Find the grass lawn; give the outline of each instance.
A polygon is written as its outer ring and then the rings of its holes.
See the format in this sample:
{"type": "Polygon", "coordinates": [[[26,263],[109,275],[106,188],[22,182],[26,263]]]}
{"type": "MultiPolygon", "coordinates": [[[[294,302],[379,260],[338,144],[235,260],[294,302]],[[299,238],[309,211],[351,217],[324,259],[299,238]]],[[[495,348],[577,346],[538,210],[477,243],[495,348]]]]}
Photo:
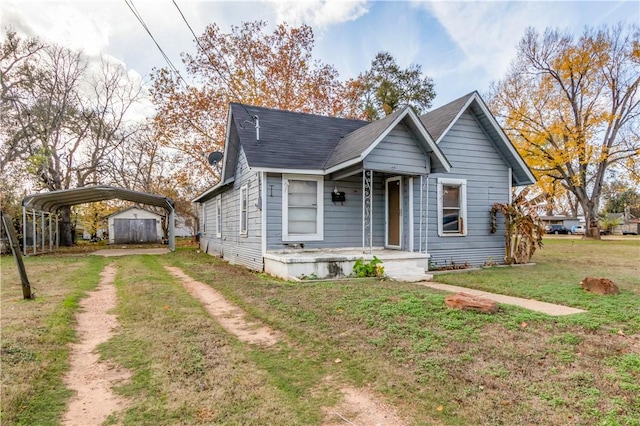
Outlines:
{"type": "MultiPolygon", "coordinates": [[[[165,256],[133,256],[109,259],[119,270],[116,280],[120,326],[116,336],[101,347],[101,355],[134,371],[131,382],[115,390],[132,401],[128,409],[107,421],[129,425],[216,424],[321,424],[324,410],[337,400],[340,386],[366,387],[396,407],[409,424],[492,425],[536,424],[541,425],[640,425],[640,241],[588,241],[558,238],[545,240],[545,247],[534,256],[535,266],[495,268],[470,273],[438,275],[437,281],[584,308],[590,312],[566,317],[552,317],[505,305],[496,316],[449,310],[443,306],[444,293],[416,285],[373,280],[344,282],[288,283],[248,271],[186,248],[165,256]],[[249,346],[228,335],[164,269],[163,264],[178,266],[194,278],[209,284],[262,322],[283,333],[285,341],[269,348],[249,346]],[[621,287],[621,295],[604,297],[583,293],[578,282],[586,275],[609,277],[621,287]]],[[[66,344],[73,339],[72,316],[79,296],[96,286],[100,269],[108,261],[100,257],[48,257],[26,258],[27,269],[40,297],[34,301],[20,301],[21,292],[12,258],[2,257],[2,424],[57,424],[70,393],[62,383],[67,357],[66,344]]]]}

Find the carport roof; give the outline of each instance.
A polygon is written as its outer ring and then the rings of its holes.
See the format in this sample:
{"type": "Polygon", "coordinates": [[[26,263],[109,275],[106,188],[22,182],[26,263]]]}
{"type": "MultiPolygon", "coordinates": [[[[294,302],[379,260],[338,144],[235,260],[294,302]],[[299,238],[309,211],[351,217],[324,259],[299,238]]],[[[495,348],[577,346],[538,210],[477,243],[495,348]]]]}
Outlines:
{"type": "Polygon", "coordinates": [[[64,190],[54,191],[30,195],[25,197],[22,202],[23,207],[31,209],[53,212],[62,207],[107,200],[118,199],[154,206],[162,207],[169,211],[174,210],[174,202],[169,198],[164,196],[156,195],[115,187],[100,185],[64,190]]]}

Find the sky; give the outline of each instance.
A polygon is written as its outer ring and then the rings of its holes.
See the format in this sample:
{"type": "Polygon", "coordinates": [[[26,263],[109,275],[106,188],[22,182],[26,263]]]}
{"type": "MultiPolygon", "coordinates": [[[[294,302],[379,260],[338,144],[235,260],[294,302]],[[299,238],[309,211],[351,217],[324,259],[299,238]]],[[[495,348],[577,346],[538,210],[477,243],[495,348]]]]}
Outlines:
{"type": "MultiPolygon", "coordinates": [[[[425,74],[434,80],[437,95],[432,106],[437,107],[475,90],[486,94],[491,83],[503,77],[516,53],[517,45],[528,26],[543,32],[548,26],[580,34],[586,26],[612,25],[621,22],[628,24],[640,24],[640,1],[474,1],[371,1],[361,0],[253,1],[175,0],[196,34],[200,35],[208,24],[215,23],[225,32],[229,32],[231,26],[250,21],[265,20],[271,29],[283,21],[291,25],[309,24],[313,29],[315,37],[314,58],[334,66],[342,79],[352,78],[368,69],[376,53],[388,50],[402,67],[419,64],[425,74]]],[[[151,69],[168,66],[154,43],[123,0],[46,1],[24,0],[0,0],[0,23],[4,32],[9,26],[23,35],[35,35],[71,48],[83,49],[88,55],[96,57],[102,55],[121,62],[135,75],[148,82],[151,69]]],[[[180,68],[182,52],[195,53],[197,48],[191,33],[171,0],[131,0],[159,44],[174,64],[180,68]]]]}

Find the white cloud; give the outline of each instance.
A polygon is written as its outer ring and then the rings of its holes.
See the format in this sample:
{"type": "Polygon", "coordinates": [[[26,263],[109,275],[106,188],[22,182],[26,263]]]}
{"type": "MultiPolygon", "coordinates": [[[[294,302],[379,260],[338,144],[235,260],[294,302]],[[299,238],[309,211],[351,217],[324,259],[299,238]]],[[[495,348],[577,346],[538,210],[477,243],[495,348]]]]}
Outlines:
{"type": "MultiPolygon", "coordinates": [[[[541,7],[539,3],[523,2],[436,2],[424,4],[432,15],[436,17],[452,39],[464,54],[465,59],[458,68],[469,70],[479,67],[495,77],[503,75],[515,53],[517,44],[523,35],[526,27],[531,26],[549,21],[549,8],[541,7]]],[[[555,22],[560,23],[562,14],[553,15],[558,17],[555,22]]]]}
{"type": "Polygon", "coordinates": [[[336,0],[307,0],[303,1],[287,0],[270,1],[276,12],[276,17],[278,22],[284,21],[292,25],[306,24],[320,28],[325,28],[332,25],[355,20],[368,12],[367,0],[354,0],[350,1],[336,0]]]}
{"type": "Polygon", "coordinates": [[[7,2],[4,6],[7,12],[3,21],[3,26],[11,26],[28,35],[37,35],[42,38],[75,50],[82,50],[90,56],[98,55],[105,50],[109,43],[109,34],[110,28],[107,21],[89,9],[81,10],[73,4],[28,1],[18,5],[13,2],[7,2]]]}

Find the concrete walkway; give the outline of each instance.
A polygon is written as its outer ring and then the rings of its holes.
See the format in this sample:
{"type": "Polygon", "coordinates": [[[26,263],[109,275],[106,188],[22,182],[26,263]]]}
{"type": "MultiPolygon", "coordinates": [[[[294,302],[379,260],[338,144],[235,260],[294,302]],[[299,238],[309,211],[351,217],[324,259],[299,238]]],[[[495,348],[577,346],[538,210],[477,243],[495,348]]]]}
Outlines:
{"type": "Polygon", "coordinates": [[[422,282],[417,284],[435,289],[454,293],[463,292],[483,297],[500,303],[518,306],[523,308],[553,316],[560,316],[588,312],[584,310],[555,304],[528,299],[497,294],[456,286],[431,282],[422,282]]]}

